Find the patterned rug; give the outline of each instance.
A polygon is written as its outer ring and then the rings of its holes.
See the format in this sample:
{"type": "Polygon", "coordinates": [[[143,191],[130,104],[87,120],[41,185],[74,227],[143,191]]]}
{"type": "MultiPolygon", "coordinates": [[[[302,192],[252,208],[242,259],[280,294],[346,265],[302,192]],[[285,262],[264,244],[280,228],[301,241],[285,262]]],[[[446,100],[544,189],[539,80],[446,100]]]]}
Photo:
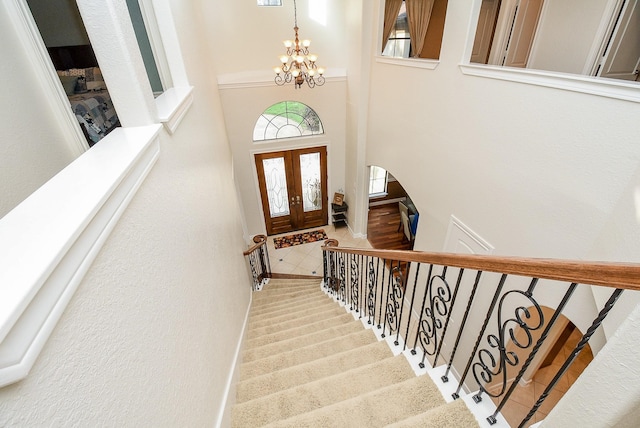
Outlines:
{"type": "Polygon", "coordinates": [[[319,241],[329,239],[323,229],[320,229],[315,231],[301,233],[280,237],[274,238],[275,249],[278,249],[297,245],[319,241]]]}

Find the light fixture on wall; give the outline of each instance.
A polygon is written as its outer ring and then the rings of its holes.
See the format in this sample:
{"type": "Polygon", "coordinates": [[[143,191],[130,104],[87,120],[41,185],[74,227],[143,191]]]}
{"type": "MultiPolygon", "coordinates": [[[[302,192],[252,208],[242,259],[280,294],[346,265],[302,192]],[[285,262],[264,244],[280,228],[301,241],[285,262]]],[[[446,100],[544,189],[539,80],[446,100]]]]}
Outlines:
{"type": "Polygon", "coordinates": [[[324,69],[316,66],[317,55],[309,53],[310,40],[299,40],[298,32],[296,0],[293,0],[295,25],[294,27],[295,37],[294,41],[288,40],[284,41],[284,45],[286,49],[286,55],[280,56],[281,66],[273,68],[276,74],[275,79],[276,84],[281,86],[285,84],[293,81],[296,89],[300,87],[306,82],[309,87],[322,86],[325,82],[324,69]]]}

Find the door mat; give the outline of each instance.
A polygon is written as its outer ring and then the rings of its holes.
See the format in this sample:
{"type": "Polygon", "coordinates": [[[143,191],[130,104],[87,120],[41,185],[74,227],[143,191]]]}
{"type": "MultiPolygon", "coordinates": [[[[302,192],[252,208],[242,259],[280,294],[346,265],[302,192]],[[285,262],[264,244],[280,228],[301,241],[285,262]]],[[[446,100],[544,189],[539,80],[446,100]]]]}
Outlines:
{"type": "Polygon", "coordinates": [[[323,229],[320,229],[315,231],[301,233],[280,237],[274,238],[274,243],[275,249],[278,249],[297,245],[319,241],[329,239],[323,229]]]}

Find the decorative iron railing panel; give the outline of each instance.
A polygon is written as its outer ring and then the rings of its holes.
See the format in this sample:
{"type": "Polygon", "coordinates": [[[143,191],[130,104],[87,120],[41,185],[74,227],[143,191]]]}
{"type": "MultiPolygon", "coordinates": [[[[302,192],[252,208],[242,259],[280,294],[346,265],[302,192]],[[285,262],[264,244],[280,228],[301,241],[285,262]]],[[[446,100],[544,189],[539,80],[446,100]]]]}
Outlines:
{"type": "Polygon", "coordinates": [[[255,244],[243,253],[248,262],[252,280],[252,289],[255,291],[259,289],[267,278],[271,277],[271,267],[266,242],[267,244],[267,237],[263,235],[256,235],[253,239],[255,244]]]}
{"type": "MultiPolygon", "coordinates": [[[[420,357],[419,367],[443,365],[442,382],[450,382],[452,372],[456,374],[454,400],[463,392],[477,391],[472,398],[479,403],[485,394],[496,402],[496,412],[485,417],[491,424],[495,423],[498,414],[511,397],[518,383],[532,365],[536,356],[549,338],[552,329],[561,315],[572,303],[571,299],[577,288],[607,284],[607,279],[596,275],[598,268],[604,276],[611,275],[611,286],[640,289],[640,265],[585,263],[584,269],[578,268],[576,262],[553,263],[548,260],[535,260],[447,255],[432,253],[346,249],[337,247],[337,241],[323,248],[325,288],[367,324],[379,330],[381,337],[391,336],[395,345],[420,357]],[[541,304],[552,313],[546,316],[541,304]]],[[[622,290],[616,289],[604,309],[600,312],[575,349],[519,426],[523,426],[530,420],[610,311],[622,290]]]]}

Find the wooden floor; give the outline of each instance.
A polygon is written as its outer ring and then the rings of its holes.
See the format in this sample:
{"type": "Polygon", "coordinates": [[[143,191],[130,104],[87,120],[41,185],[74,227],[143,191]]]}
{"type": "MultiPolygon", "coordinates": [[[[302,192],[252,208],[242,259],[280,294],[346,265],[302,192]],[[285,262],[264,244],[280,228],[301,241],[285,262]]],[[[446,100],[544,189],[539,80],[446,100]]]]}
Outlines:
{"type": "Polygon", "coordinates": [[[409,250],[414,246],[405,238],[402,229],[399,230],[400,222],[400,215],[397,203],[383,205],[370,207],[368,217],[368,221],[367,238],[373,248],[378,249],[409,250]]]}

